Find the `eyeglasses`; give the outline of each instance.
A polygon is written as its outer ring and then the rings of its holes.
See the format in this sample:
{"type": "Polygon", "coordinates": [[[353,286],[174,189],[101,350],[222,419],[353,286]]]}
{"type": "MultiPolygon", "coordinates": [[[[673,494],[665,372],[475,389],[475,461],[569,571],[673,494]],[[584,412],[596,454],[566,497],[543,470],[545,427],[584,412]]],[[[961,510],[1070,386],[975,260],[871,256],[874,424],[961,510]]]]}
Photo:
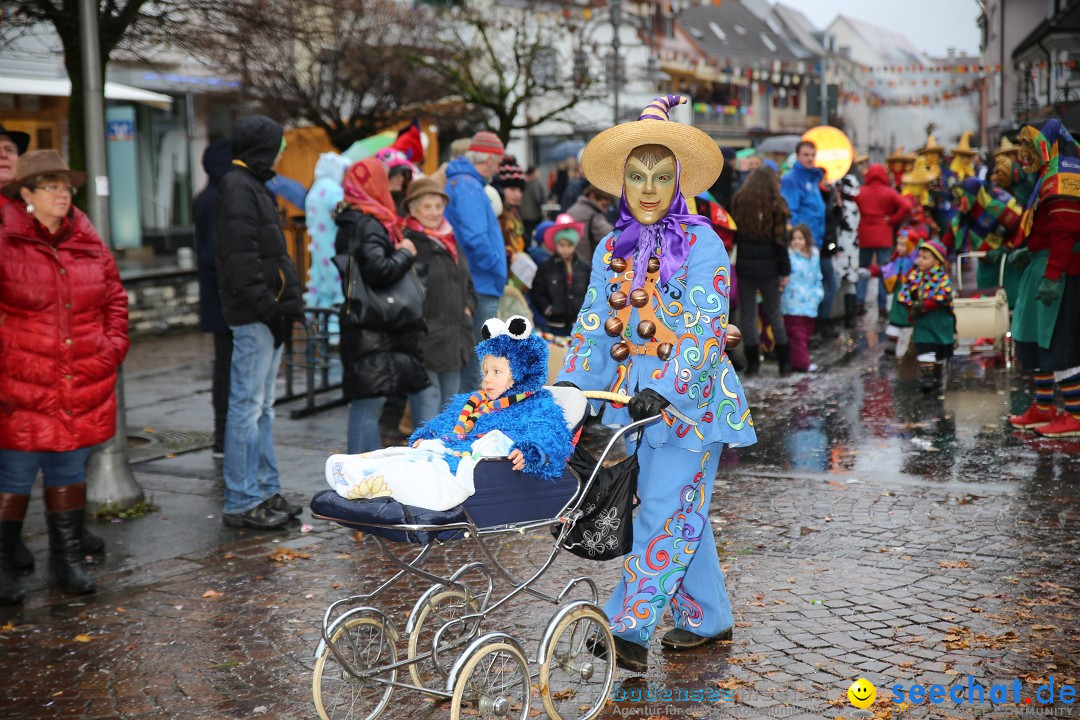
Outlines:
{"type": "Polygon", "coordinates": [[[16,145],[9,143],[0,143],[0,154],[10,156],[18,156],[18,149],[16,145]]]}
{"type": "Polygon", "coordinates": [[[54,195],[62,193],[66,193],[74,197],[77,193],[77,188],[66,184],[56,183],[40,186],[32,186],[31,190],[41,190],[54,195]]]}

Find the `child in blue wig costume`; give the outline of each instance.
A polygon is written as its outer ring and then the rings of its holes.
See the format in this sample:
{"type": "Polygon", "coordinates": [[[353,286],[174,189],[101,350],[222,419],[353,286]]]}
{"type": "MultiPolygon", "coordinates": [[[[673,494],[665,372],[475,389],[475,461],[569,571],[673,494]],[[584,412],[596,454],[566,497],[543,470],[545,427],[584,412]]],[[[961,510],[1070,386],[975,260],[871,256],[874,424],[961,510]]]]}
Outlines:
{"type": "Polygon", "coordinates": [[[474,491],[472,476],[475,464],[480,457],[506,457],[512,461],[514,470],[553,481],[559,478],[573,449],[571,433],[561,409],[544,385],[547,375],[548,344],[534,335],[532,325],[523,316],[513,316],[505,322],[492,318],[483,325],[483,339],[475,350],[482,367],[482,386],[478,392],[451,397],[444,411],[412,434],[410,447],[396,447],[355,455],[332,455],[325,464],[328,483],[342,496],[351,500],[390,496],[404,504],[435,510],[447,510],[466,500],[474,491]]]}

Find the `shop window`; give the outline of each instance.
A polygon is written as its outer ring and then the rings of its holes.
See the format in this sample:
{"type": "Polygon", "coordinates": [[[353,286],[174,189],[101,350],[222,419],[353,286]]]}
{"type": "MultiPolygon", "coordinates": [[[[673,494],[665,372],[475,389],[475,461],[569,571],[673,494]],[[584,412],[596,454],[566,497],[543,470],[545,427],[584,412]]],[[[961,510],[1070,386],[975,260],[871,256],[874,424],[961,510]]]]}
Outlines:
{"type": "Polygon", "coordinates": [[[190,139],[187,128],[188,121],[186,104],[182,98],[177,98],[168,111],[143,105],[138,108],[138,157],[141,192],[140,212],[144,230],[158,231],[176,227],[184,227],[193,225],[192,211],[193,197],[190,139]]]}

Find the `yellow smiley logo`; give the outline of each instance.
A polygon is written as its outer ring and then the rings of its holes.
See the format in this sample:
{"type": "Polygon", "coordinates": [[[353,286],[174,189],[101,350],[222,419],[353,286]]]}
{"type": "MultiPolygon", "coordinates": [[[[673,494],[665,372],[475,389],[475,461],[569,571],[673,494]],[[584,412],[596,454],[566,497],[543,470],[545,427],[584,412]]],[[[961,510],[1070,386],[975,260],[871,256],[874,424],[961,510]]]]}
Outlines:
{"type": "Polygon", "coordinates": [[[852,705],[860,709],[864,709],[873,704],[876,698],[876,689],[874,685],[864,678],[859,678],[848,688],[848,698],[852,705]]]}

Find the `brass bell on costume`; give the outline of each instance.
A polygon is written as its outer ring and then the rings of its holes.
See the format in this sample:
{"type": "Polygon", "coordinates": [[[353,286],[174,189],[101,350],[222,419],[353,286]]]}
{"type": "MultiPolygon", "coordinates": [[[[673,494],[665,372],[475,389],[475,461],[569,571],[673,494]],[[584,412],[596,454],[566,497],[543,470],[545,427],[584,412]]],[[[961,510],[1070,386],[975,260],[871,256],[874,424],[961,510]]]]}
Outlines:
{"type": "Polygon", "coordinates": [[[620,335],[624,328],[623,321],[616,317],[612,317],[605,322],[604,329],[609,336],[616,337],[620,335]]]}
{"type": "Polygon", "coordinates": [[[610,263],[610,269],[617,273],[621,273],[625,271],[627,264],[625,259],[621,258],[613,258],[610,263]]]}
{"type": "Polygon", "coordinates": [[[610,350],[610,354],[613,359],[618,362],[622,362],[628,358],[630,353],[630,347],[626,342],[620,341],[612,346],[610,350]]]}
{"type": "Polygon", "coordinates": [[[640,288],[632,291],[629,298],[631,305],[637,308],[641,308],[645,306],[649,303],[649,295],[644,289],[640,288]]]}
{"type": "Polygon", "coordinates": [[[653,256],[648,259],[647,269],[648,273],[655,273],[659,271],[660,267],[660,261],[658,257],[653,256]]]}
{"type": "Polygon", "coordinates": [[[621,291],[613,291],[609,297],[609,305],[614,309],[618,310],[626,307],[627,301],[627,295],[621,291]]]}
{"type": "Polygon", "coordinates": [[[740,329],[733,324],[729,324],[727,330],[726,347],[727,351],[736,348],[742,343],[742,334],[740,329]]]}
{"type": "Polygon", "coordinates": [[[660,343],[657,348],[657,357],[663,361],[667,361],[670,357],[673,350],[673,345],[670,343],[660,343]]]}
{"type": "Polygon", "coordinates": [[[642,320],[637,327],[637,332],[639,336],[647,340],[652,338],[656,332],[656,324],[650,320],[642,320]]]}

